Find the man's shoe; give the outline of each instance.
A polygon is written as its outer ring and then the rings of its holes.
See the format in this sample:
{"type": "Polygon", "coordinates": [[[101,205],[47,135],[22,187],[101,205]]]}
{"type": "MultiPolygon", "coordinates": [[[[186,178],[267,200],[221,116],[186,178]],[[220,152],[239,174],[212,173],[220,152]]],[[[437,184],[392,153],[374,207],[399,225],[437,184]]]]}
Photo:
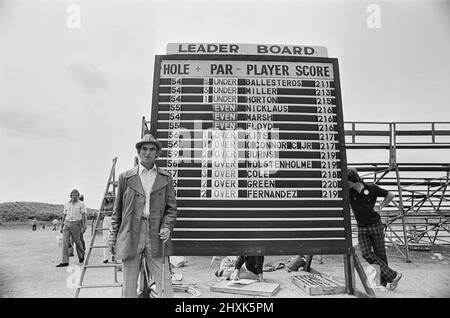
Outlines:
{"type": "Polygon", "coordinates": [[[79,263],[83,263],[84,261],[84,257],[80,259],[79,258],[79,263]]]}
{"type": "Polygon", "coordinates": [[[398,271],[396,276],[391,283],[389,289],[391,290],[395,290],[397,287],[399,281],[402,277],[402,273],[399,272],[398,271]]]}
{"type": "Polygon", "coordinates": [[[378,285],[380,286],[375,286],[374,290],[375,288],[375,290],[380,292],[385,293],[389,291],[387,287],[382,285],[378,285]]]}
{"type": "Polygon", "coordinates": [[[106,264],[110,261],[108,260],[103,260],[103,263],[106,264]]]}
{"type": "Polygon", "coordinates": [[[61,263],[57,265],[55,266],[57,267],[65,267],[69,265],[69,263],[61,263]]]}

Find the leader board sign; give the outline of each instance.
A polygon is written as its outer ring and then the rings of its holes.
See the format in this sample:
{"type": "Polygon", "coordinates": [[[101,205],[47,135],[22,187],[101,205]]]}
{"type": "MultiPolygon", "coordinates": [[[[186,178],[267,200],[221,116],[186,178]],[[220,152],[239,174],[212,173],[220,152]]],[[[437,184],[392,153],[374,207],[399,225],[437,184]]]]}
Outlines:
{"type": "Polygon", "coordinates": [[[264,44],[237,44],[201,43],[169,43],[166,50],[167,54],[221,54],[244,55],[270,55],[293,56],[325,57],[327,57],[327,48],[322,46],[287,45],[270,44],[272,45],[264,44]]]}
{"type": "Polygon", "coordinates": [[[331,58],[264,56],[202,55],[165,55],[156,57],[151,130],[163,145],[158,164],[172,174],[178,202],[178,216],[172,239],[176,255],[231,255],[246,254],[285,255],[301,253],[308,254],[346,254],[351,246],[350,219],[346,184],[342,182],[346,165],[343,125],[337,60],[331,58]]]}

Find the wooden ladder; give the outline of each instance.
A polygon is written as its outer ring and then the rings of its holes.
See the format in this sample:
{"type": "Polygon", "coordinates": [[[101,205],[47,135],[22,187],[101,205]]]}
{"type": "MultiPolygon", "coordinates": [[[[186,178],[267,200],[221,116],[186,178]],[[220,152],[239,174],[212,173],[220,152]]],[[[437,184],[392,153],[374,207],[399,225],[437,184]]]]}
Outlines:
{"type": "Polygon", "coordinates": [[[113,264],[89,264],[91,254],[94,249],[103,248],[108,248],[108,245],[95,245],[95,241],[97,234],[97,232],[110,229],[108,228],[99,227],[101,221],[107,213],[111,213],[111,210],[105,210],[105,205],[106,199],[111,198],[115,201],[116,189],[118,185],[118,181],[115,180],[115,168],[117,160],[117,156],[113,160],[113,164],[109,175],[99,212],[96,213],[95,220],[92,224],[91,229],[91,239],[82,269],[80,279],[75,291],[74,298],[78,298],[81,289],[92,288],[122,287],[122,284],[117,281],[117,269],[123,265],[116,263],[113,256],[113,264]],[[109,268],[114,267],[114,282],[110,284],[94,285],[83,285],[84,278],[88,268],[109,268]],[[113,195],[108,195],[108,193],[112,193],[113,195]]]}

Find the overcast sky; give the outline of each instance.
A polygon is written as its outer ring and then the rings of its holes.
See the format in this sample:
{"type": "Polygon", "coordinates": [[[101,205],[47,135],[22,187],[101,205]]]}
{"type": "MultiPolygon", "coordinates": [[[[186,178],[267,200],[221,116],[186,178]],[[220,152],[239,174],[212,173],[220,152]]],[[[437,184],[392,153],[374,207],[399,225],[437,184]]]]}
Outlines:
{"type": "MultiPolygon", "coordinates": [[[[328,55],[339,59],[344,117],[344,121],[450,121],[450,1],[274,1],[249,0],[231,1],[55,1],[0,1],[0,202],[29,201],[60,203],[66,202],[73,187],[85,194],[88,207],[99,208],[113,157],[118,156],[118,173],[132,167],[135,154],[134,144],[139,140],[142,116],[150,117],[154,56],[165,53],[166,44],[172,42],[251,43],[315,45],[328,47],[328,55]],[[369,4],[377,4],[381,10],[381,28],[367,28],[368,9],[369,4]],[[76,3],[81,10],[81,28],[69,28],[67,7],[76,3]]],[[[449,163],[450,151],[442,151],[438,156],[424,151],[399,155],[401,161],[435,160],[449,163]]],[[[381,152],[369,155],[376,161],[388,161],[388,153],[381,152]]],[[[349,153],[349,162],[368,160],[368,154],[355,156],[349,153]]]]}

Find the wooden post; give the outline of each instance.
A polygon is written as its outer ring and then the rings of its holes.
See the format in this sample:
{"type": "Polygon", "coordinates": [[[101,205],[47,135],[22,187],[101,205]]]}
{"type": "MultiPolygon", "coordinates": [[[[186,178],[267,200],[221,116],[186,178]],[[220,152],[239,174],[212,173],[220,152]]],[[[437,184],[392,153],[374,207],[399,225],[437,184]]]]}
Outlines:
{"type": "Polygon", "coordinates": [[[391,153],[391,157],[392,163],[395,169],[397,182],[398,191],[399,199],[399,211],[401,218],[403,231],[403,235],[405,250],[405,261],[408,263],[412,262],[409,257],[409,250],[408,245],[406,228],[404,214],[403,204],[402,189],[401,185],[398,165],[396,159],[396,128],[395,123],[393,123],[392,136],[391,153]]]}
{"type": "MultiPolygon", "coordinates": [[[[344,254],[344,272],[346,287],[346,292],[347,294],[354,295],[355,291],[355,278],[354,271],[353,254],[344,254]]],[[[354,253],[354,249],[352,248],[353,249],[353,253],[354,253]]]]}
{"type": "Polygon", "coordinates": [[[355,268],[360,278],[364,288],[368,296],[374,298],[376,297],[374,290],[368,285],[367,280],[367,276],[358,257],[355,252],[354,254],[353,252],[353,256],[355,268]]]}

